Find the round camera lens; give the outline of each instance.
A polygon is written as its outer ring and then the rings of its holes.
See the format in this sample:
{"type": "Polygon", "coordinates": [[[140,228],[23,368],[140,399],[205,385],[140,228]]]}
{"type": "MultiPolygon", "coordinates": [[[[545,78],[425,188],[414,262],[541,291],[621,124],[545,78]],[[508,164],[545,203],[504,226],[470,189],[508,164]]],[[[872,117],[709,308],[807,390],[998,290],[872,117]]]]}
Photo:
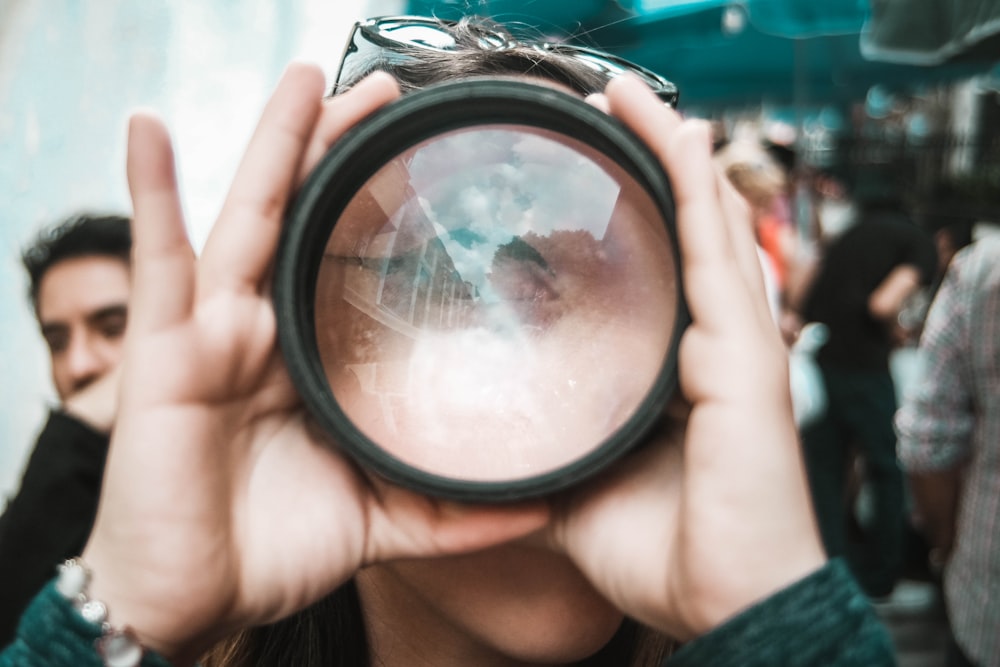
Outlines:
{"type": "Polygon", "coordinates": [[[620,124],[575,97],[533,84],[511,81],[468,81],[411,94],[372,117],[339,142],[308,181],[290,215],[279,257],[275,295],[281,339],[292,375],[311,410],[343,449],[388,478],[428,493],[477,500],[501,500],[549,492],[588,476],[635,444],[661,411],[675,384],[676,343],[685,320],[668,185],[656,161],[620,124]]]}

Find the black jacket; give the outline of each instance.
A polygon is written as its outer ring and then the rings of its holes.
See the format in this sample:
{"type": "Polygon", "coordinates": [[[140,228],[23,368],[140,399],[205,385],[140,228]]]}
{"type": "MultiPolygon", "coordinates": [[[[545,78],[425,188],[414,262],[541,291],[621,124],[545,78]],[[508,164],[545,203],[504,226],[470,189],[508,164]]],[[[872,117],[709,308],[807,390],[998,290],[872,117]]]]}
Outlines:
{"type": "Polygon", "coordinates": [[[66,559],[80,555],[93,526],[108,448],[109,438],[63,412],[53,411],[39,436],[21,481],[20,491],[8,504],[0,519],[0,647],[12,640],[18,620],[30,601],[55,574],[57,565],[66,559]]]}

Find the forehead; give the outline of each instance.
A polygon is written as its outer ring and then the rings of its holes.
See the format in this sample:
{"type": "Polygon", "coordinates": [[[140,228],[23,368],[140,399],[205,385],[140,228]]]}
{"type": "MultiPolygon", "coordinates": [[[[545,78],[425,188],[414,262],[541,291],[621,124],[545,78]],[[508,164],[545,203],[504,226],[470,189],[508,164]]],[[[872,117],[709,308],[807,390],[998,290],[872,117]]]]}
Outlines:
{"type": "Polygon", "coordinates": [[[84,256],[62,260],[52,265],[44,274],[39,285],[37,308],[39,319],[45,321],[79,318],[98,309],[126,302],[130,293],[129,266],[123,259],[109,256],[84,256]]]}

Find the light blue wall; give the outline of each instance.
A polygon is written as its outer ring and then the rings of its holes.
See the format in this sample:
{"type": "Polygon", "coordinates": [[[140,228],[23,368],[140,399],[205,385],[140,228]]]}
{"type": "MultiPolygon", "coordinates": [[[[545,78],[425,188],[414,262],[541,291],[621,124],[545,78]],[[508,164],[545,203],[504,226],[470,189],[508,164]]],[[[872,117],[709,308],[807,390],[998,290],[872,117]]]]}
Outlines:
{"type": "Polygon", "coordinates": [[[310,0],[287,2],[262,0],[183,2],[161,0],[0,0],[0,324],[3,340],[0,359],[0,500],[16,490],[27,454],[53,395],[48,378],[48,361],[25,297],[26,284],[18,253],[40,227],[80,209],[130,211],[124,174],[125,127],[129,111],[138,106],[155,108],[173,129],[190,232],[197,248],[201,246],[265,98],[289,59],[304,58],[334,69],[352,23],[369,9],[363,0],[310,0]]]}

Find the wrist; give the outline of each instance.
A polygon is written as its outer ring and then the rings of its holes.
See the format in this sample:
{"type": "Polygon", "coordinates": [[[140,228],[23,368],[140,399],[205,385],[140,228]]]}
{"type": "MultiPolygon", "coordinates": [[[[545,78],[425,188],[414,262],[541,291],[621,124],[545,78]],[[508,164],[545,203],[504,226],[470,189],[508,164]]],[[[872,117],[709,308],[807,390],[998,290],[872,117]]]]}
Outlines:
{"type": "Polygon", "coordinates": [[[742,576],[737,579],[722,577],[710,591],[697,596],[701,604],[691,606],[687,619],[688,639],[704,635],[765,600],[785,590],[822,569],[828,561],[821,549],[815,550],[804,548],[796,559],[784,559],[781,564],[777,563],[772,567],[753,568],[756,572],[752,577],[742,576]]]}
{"type": "MultiPolygon", "coordinates": [[[[175,667],[184,667],[195,664],[201,651],[192,648],[192,644],[180,639],[178,633],[183,613],[173,606],[157,604],[158,596],[146,593],[145,589],[123,580],[115,574],[123,571],[122,564],[102,557],[99,552],[88,544],[81,559],[91,573],[86,597],[101,602],[106,609],[106,622],[113,628],[126,629],[144,650],[153,652],[165,658],[175,667]]],[[[148,578],[148,572],[142,578],[148,578]]]]}
{"type": "Polygon", "coordinates": [[[106,667],[138,667],[148,663],[147,658],[152,659],[152,655],[141,642],[137,634],[128,626],[116,626],[110,622],[108,606],[101,600],[90,595],[91,572],[81,559],[75,558],[66,561],[59,566],[57,578],[55,582],[55,591],[68,602],[78,616],[99,630],[100,635],[93,643],[93,648],[106,667]]]}

